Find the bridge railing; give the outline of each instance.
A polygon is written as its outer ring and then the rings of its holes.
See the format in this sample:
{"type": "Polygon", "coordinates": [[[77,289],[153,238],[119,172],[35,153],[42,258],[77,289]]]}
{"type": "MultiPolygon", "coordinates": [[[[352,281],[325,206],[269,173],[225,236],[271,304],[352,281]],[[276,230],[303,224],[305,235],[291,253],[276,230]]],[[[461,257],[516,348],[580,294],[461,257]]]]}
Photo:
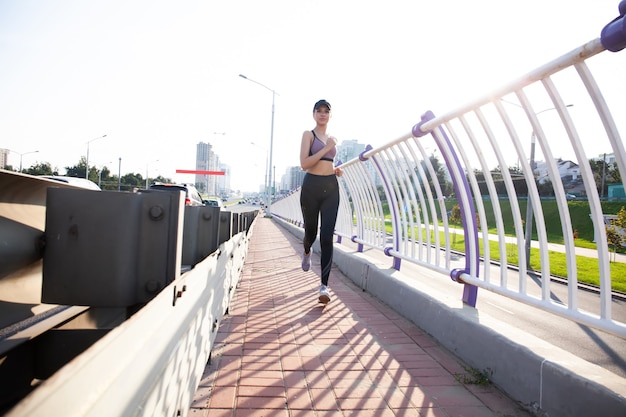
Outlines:
{"type": "MultiPolygon", "coordinates": [[[[603,153],[615,159],[612,166],[622,179],[626,177],[626,154],[617,121],[624,124],[624,119],[615,119],[614,114],[625,109],[623,90],[619,94],[615,85],[604,85],[593,77],[591,67],[613,66],[615,59],[624,58],[604,51],[617,52],[626,46],[625,2],[621,1],[619,17],[605,27],[602,35],[481,98],[440,116],[427,111],[409,133],[376,148],[368,146],[359,157],[341,164],[344,173],[340,180],[342,198],[336,228],[337,239],[350,238],[362,251],[364,246],[381,250],[393,259],[393,267],[400,270],[402,259],[446,274],[463,285],[463,302],[475,307],[479,287],[622,336],[626,336],[626,324],[612,318],[612,271],[603,210],[604,184],[600,196],[590,161],[603,153]],[[590,311],[579,308],[579,273],[569,200],[573,189],[577,199],[587,200],[595,234],[597,269],[590,273],[599,277],[598,305],[590,311]],[[551,248],[546,223],[558,223],[565,260],[567,296],[557,300],[553,293],[554,285],[550,272],[551,248]],[[452,245],[458,233],[464,241],[465,267],[451,269],[452,245]],[[457,207],[447,209],[446,202],[451,197],[457,200],[457,207]],[[528,267],[538,259],[536,271],[528,267]]],[[[298,191],[272,205],[272,214],[300,225],[302,221],[298,191]]]]}

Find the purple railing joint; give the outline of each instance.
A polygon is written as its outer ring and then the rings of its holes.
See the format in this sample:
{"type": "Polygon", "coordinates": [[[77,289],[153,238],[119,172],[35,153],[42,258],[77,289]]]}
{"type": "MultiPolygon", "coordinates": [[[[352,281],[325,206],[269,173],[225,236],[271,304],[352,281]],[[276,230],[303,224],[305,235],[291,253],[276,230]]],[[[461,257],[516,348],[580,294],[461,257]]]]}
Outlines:
{"type": "Polygon", "coordinates": [[[365,161],[370,158],[364,156],[365,153],[373,149],[374,148],[370,145],[367,145],[362,153],[359,154],[359,160],[361,161],[365,161]]]}
{"type": "Polygon", "coordinates": [[[389,257],[394,256],[390,254],[390,251],[394,249],[392,248],[394,247],[388,246],[384,248],[384,254],[387,256],[391,256],[389,257]]]}
{"type": "Polygon", "coordinates": [[[354,243],[356,243],[357,235],[354,235],[351,237],[351,241],[354,243]]]}
{"type": "Polygon", "coordinates": [[[412,128],[412,132],[413,136],[417,137],[421,137],[426,135],[430,133],[430,131],[422,131],[421,128],[423,124],[435,118],[434,112],[430,111],[425,112],[421,117],[421,121],[412,128]]]}
{"type": "Polygon", "coordinates": [[[453,281],[460,283],[464,283],[461,277],[462,274],[468,273],[470,272],[466,269],[457,268],[450,271],[450,276],[453,281]]]}
{"type": "Polygon", "coordinates": [[[604,27],[601,32],[601,36],[600,36],[602,45],[608,50],[612,52],[618,52],[626,47],[626,0],[622,0],[619,5],[618,8],[620,15],[604,27]]]}
{"type": "Polygon", "coordinates": [[[401,265],[401,258],[395,257],[394,256],[393,264],[392,266],[395,270],[400,271],[401,265]]]}

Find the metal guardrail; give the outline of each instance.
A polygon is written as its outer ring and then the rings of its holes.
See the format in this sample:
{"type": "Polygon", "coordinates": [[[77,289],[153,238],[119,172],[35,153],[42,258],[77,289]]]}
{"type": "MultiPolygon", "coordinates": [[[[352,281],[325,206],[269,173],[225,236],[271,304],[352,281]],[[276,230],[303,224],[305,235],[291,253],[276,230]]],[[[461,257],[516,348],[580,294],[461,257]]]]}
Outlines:
{"type": "Polygon", "coordinates": [[[64,415],[69,416],[166,416],[187,415],[194,395],[211,352],[220,322],[227,309],[238,282],[248,248],[249,236],[243,231],[220,245],[219,249],[172,282],[136,313],[108,333],[60,370],[7,413],[7,417],[64,415]]]}
{"type": "Polygon", "coordinates": [[[160,191],[120,192],[87,190],[34,176],[0,170],[0,342],[0,414],[11,416],[63,415],[68,416],[110,416],[135,415],[158,416],[186,415],[210,353],[220,320],[225,313],[240,277],[257,211],[231,212],[215,207],[184,207],[184,195],[160,191]],[[68,402],[68,397],[81,400],[68,402]]]}
{"type": "MultiPolygon", "coordinates": [[[[585,44],[479,99],[438,117],[428,110],[409,133],[377,148],[368,147],[359,157],[341,164],[344,174],[341,178],[341,202],[336,230],[339,241],[345,237],[359,244],[359,250],[366,246],[383,251],[393,259],[393,267],[400,270],[402,259],[449,275],[463,285],[463,302],[476,306],[478,288],[483,288],[617,335],[626,336],[626,324],[612,319],[611,267],[601,202],[589,161],[601,152],[611,151],[622,179],[626,177],[626,154],[616,121],[603,94],[590,69],[596,58],[609,65],[614,55],[601,53],[607,50],[617,52],[626,47],[626,0],[619,5],[620,16],[603,28],[601,37],[585,44]],[[558,156],[566,155],[579,166],[579,183],[588,202],[597,238],[597,257],[600,295],[597,308],[589,312],[578,306],[578,274],[574,236],[565,188],[562,182],[558,156]],[[567,300],[552,299],[549,248],[545,224],[560,221],[567,267],[567,300]],[[459,207],[465,242],[465,268],[450,270],[451,240],[457,232],[446,209],[442,175],[450,178],[459,207]],[[542,205],[537,178],[537,172],[552,190],[558,209],[558,219],[549,217],[542,205]],[[533,222],[538,238],[531,243],[538,248],[542,267],[538,278],[530,278],[528,269],[533,222]],[[514,229],[513,250],[505,233],[502,199],[509,202],[514,229]],[[518,259],[516,280],[511,279],[505,253],[516,250],[518,259]],[[497,241],[500,269],[492,268],[493,254],[489,244],[490,236],[497,241]],[[444,171],[433,165],[435,152],[439,152],[445,164],[444,171]],[[391,234],[387,233],[384,214],[385,204],[390,212],[391,234]],[[487,224],[487,209],[494,213],[495,224],[487,224]],[[531,137],[529,154],[525,146],[526,134],[531,137]],[[526,199],[528,203],[525,214],[519,202],[526,199]],[[534,162],[546,161],[542,169],[534,162]]],[[[298,190],[272,205],[272,214],[302,226],[302,222],[298,190]]]]}

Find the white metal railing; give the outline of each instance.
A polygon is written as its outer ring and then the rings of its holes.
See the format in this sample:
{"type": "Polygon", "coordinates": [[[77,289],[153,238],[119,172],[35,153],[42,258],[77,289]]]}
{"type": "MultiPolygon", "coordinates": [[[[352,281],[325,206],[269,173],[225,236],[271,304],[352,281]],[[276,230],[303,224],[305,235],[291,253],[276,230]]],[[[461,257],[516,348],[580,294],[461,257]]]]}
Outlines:
{"type": "MultiPolygon", "coordinates": [[[[341,205],[335,233],[359,244],[359,250],[366,246],[381,250],[393,258],[393,267],[399,269],[404,260],[447,274],[464,286],[463,301],[475,307],[478,288],[483,288],[621,336],[626,336],[626,324],[612,319],[611,266],[600,197],[589,161],[603,152],[612,152],[622,179],[626,177],[626,154],[619,130],[603,91],[589,69],[599,61],[607,65],[620,56],[603,51],[617,52],[626,46],[625,0],[619,7],[622,15],[604,28],[601,37],[585,44],[479,99],[441,116],[426,112],[409,133],[377,148],[368,147],[359,157],[342,164],[341,205]],[[580,191],[588,202],[597,239],[597,273],[600,278],[598,306],[590,311],[580,309],[578,301],[578,275],[575,239],[565,188],[559,168],[561,160],[569,160],[578,165],[580,191]],[[550,261],[546,222],[560,222],[567,269],[567,299],[555,301],[551,297],[550,261]],[[446,207],[445,177],[451,181],[459,207],[465,248],[465,268],[450,270],[451,242],[458,230],[450,225],[452,219],[446,207]],[[541,169],[543,187],[550,186],[559,214],[553,215],[545,212],[538,185],[536,161],[546,161],[541,169]],[[531,246],[538,248],[541,268],[538,278],[529,277],[531,246]],[[517,265],[508,265],[506,253],[517,251],[517,265]],[[512,218],[514,232],[507,235],[503,218],[512,218]],[[386,232],[384,205],[388,205],[391,232],[386,232]],[[497,241],[496,255],[488,243],[491,239],[497,241]],[[446,169],[438,169],[439,156],[434,153],[439,152],[446,169]],[[533,227],[536,231],[536,239],[531,240],[533,227]],[[488,225],[488,211],[494,220],[488,225]],[[497,268],[491,261],[500,258],[497,268]],[[530,153],[526,148],[530,136],[530,153]],[[378,188],[383,190],[381,199],[378,188]]],[[[302,226],[298,191],[272,205],[272,214],[302,226]]],[[[615,110],[626,107],[623,89],[611,97],[615,110]]],[[[614,86],[603,89],[613,93],[614,86]]]]}

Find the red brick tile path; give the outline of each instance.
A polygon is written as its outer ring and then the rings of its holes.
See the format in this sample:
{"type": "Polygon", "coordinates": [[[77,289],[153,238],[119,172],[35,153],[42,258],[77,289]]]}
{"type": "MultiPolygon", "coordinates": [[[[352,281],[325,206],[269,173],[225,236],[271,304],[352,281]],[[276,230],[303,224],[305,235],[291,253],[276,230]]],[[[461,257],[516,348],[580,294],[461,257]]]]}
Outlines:
{"type": "Polygon", "coordinates": [[[325,306],[318,303],[319,275],[319,255],[313,254],[313,267],[307,273],[300,269],[301,242],[271,219],[258,218],[255,225],[241,280],[227,314],[222,320],[212,353],[189,412],[191,416],[215,417],[350,416],[410,416],[447,417],[530,416],[521,407],[493,386],[463,385],[458,376],[467,374],[462,363],[427,334],[367,293],[363,292],[334,267],[330,277],[331,302],[325,306]]]}

